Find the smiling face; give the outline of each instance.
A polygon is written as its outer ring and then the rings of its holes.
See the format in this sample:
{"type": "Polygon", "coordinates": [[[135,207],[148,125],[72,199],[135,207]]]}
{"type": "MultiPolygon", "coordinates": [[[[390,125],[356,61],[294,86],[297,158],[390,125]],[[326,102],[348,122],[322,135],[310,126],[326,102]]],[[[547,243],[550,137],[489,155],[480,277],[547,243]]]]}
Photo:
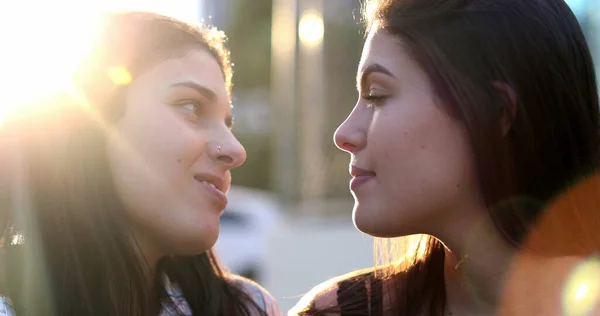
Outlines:
{"type": "Polygon", "coordinates": [[[108,156],[117,192],[128,213],[136,241],[148,259],[170,254],[187,255],[202,253],[212,247],[218,237],[220,216],[226,205],[225,195],[230,185],[230,170],[245,162],[245,150],[230,131],[231,120],[231,106],[224,79],[218,63],[210,53],[201,49],[195,49],[178,58],[167,59],[138,76],[128,88],[124,114],[115,125],[107,144],[108,156]]]}
{"type": "Polygon", "coordinates": [[[440,234],[476,203],[480,203],[480,194],[477,184],[473,159],[467,133],[461,123],[449,116],[438,101],[427,76],[409,56],[398,38],[381,30],[369,32],[358,71],[358,86],[360,98],[350,115],[335,133],[335,143],[341,149],[351,154],[351,188],[355,201],[353,217],[356,227],[363,232],[379,237],[393,237],[419,233],[440,234]]]}

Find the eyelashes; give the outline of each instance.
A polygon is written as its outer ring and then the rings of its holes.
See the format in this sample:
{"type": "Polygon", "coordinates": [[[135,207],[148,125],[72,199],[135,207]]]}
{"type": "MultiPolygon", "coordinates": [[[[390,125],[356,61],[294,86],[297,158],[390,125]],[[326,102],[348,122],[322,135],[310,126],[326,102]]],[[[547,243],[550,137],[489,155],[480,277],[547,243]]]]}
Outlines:
{"type": "Polygon", "coordinates": [[[375,95],[371,94],[361,97],[368,102],[366,106],[369,108],[375,108],[381,106],[388,97],[384,95],[375,95]]]}
{"type": "Polygon", "coordinates": [[[202,102],[195,100],[185,100],[180,102],[179,101],[179,105],[185,109],[191,112],[195,115],[199,117],[201,116],[202,112],[204,109],[204,105],[202,102]]]}
{"type": "Polygon", "coordinates": [[[233,116],[229,116],[225,119],[225,123],[229,130],[232,130],[233,128],[234,122],[234,118],[233,116]]]}
{"type": "MultiPolygon", "coordinates": [[[[193,114],[195,120],[200,120],[203,116],[208,115],[206,106],[208,105],[203,102],[196,100],[184,100],[178,103],[178,105],[193,114]]],[[[230,115],[225,118],[224,123],[227,127],[230,131],[233,127],[234,120],[233,116],[230,115]]]]}

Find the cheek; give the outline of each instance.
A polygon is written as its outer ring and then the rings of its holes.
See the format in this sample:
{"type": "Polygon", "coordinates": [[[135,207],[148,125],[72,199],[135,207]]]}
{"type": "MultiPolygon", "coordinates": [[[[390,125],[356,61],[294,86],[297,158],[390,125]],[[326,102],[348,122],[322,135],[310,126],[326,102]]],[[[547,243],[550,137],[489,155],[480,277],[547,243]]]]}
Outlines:
{"type": "Polygon", "coordinates": [[[174,251],[186,254],[190,251],[195,254],[199,248],[203,251],[213,245],[218,233],[218,215],[205,215],[197,209],[209,208],[199,198],[197,192],[197,183],[193,179],[192,166],[203,154],[203,134],[186,125],[185,121],[163,119],[160,124],[146,124],[142,127],[120,126],[121,134],[109,141],[108,148],[109,160],[117,194],[122,201],[137,238],[143,239],[160,240],[174,251]]]}
{"type": "Polygon", "coordinates": [[[108,151],[111,169],[117,190],[129,209],[136,210],[144,210],[152,206],[163,205],[173,201],[190,181],[191,174],[187,172],[194,160],[199,154],[199,143],[198,135],[181,120],[165,114],[162,120],[154,120],[152,116],[125,117],[116,127],[117,132],[109,138],[108,151]]]}
{"type": "MultiPolygon", "coordinates": [[[[424,122],[423,113],[412,113],[409,111],[394,109],[389,110],[385,109],[375,114],[368,135],[368,140],[367,142],[371,160],[375,162],[377,171],[381,171],[384,175],[411,172],[416,172],[415,168],[420,168],[425,163],[421,160],[427,156],[426,151],[432,147],[430,143],[433,141],[431,133],[430,126],[424,122]]],[[[402,104],[393,104],[390,106],[400,107],[402,104]]]]}
{"type": "Polygon", "coordinates": [[[201,138],[195,130],[186,124],[183,118],[178,117],[166,111],[161,115],[155,115],[147,117],[131,118],[123,121],[119,129],[122,145],[125,149],[120,154],[128,156],[133,169],[143,169],[147,172],[158,174],[163,178],[174,171],[173,169],[191,165],[194,159],[198,156],[201,149],[201,138]]]}
{"type": "Polygon", "coordinates": [[[378,118],[378,126],[372,130],[369,146],[372,146],[373,161],[377,161],[376,172],[381,178],[382,185],[390,204],[403,206],[419,212],[427,212],[455,202],[463,196],[465,190],[475,190],[474,166],[467,134],[459,123],[437,109],[422,108],[411,113],[406,112],[386,115],[382,112],[378,118]]]}

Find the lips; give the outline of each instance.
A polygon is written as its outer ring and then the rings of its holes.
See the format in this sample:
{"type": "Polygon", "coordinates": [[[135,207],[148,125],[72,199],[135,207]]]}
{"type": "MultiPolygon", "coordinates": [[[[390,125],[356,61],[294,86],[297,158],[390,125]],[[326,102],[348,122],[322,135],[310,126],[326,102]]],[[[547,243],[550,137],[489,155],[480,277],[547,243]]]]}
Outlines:
{"type": "Polygon", "coordinates": [[[351,165],[350,168],[350,175],[354,177],[363,176],[374,176],[376,175],[375,172],[374,172],[357,167],[358,166],[351,165]]]}
{"type": "Polygon", "coordinates": [[[225,179],[216,175],[203,173],[204,174],[196,174],[194,177],[195,180],[201,184],[202,188],[204,188],[211,198],[217,204],[219,209],[222,210],[227,206],[227,197],[225,193],[226,187],[225,185],[226,183],[225,179]]]}
{"type": "Polygon", "coordinates": [[[210,186],[220,191],[222,190],[217,189],[216,185],[210,182],[209,182],[202,180],[196,180],[202,183],[210,186]]]}
{"type": "Polygon", "coordinates": [[[377,177],[375,172],[364,169],[354,166],[350,166],[350,174],[352,178],[350,182],[350,190],[355,191],[367,183],[372,181],[377,177]]]}
{"type": "Polygon", "coordinates": [[[223,177],[220,177],[216,175],[207,173],[201,173],[194,175],[194,179],[197,181],[210,186],[224,193],[225,193],[225,181],[223,177]]]}

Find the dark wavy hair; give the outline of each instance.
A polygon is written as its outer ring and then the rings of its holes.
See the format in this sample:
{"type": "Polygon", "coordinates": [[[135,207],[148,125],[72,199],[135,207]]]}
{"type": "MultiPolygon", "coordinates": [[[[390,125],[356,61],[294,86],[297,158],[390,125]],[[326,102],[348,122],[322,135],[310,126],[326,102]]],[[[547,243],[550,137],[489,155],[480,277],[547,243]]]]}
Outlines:
{"type": "Polygon", "coordinates": [[[212,28],[192,26],[177,20],[151,13],[123,12],[105,14],[100,19],[94,43],[77,69],[74,80],[76,94],[55,95],[36,102],[31,111],[19,111],[7,119],[0,133],[1,146],[0,153],[0,219],[3,226],[0,293],[12,298],[18,315],[147,315],[154,312],[150,306],[169,298],[164,289],[162,275],[179,285],[194,315],[253,315],[265,313],[221,267],[212,249],[195,256],[164,256],[155,267],[150,267],[136,246],[125,216],[124,207],[117,196],[109,170],[105,142],[107,129],[122,113],[127,86],[111,75],[111,69],[125,69],[134,82],[139,74],[165,59],[181,56],[192,49],[207,50],[219,63],[229,92],[231,88],[232,70],[224,34],[212,28]],[[156,277],[148,277],[150,271],[155,271],[156,277]]]}
{"type": "MultiPolygon", "coordinates": [[[[468,131],[483,194],[491,217],[499,232],[515,247],[522,247],[536,222],[553,198],[574,184],[596,172],[600,161],[600,118],[596,79],[592,59],[581,28],[571,10],[563,0],[381,0],[366,2],[363,11],[366,30],[380,29],[401,39],[410,56],[426,73],[442,106],[450,116],[462,122],[468,131]],[[493,85],[494,81],[504,83],[513,89],[516,95],[516,110],[513,117],[506,101],[493,85]],[[512,117],[509,131],[504,136],[500,127],[502,117],[512,117]]],[[[393,294],[393,309],[400,315],[444,315],[446,298],[443,269],[445,257],[444,245],[431,235],[416,236],[414,246],[398,257],[403,259],[400,264],[385,265],[345,280],[337,293],[339,305],[333,309],[345,311],[344,315],[368,315],[382,308],[364,303],[365,295],[350,295],[343,292],[364,288],[363,282],[371,282],[372,295],[393,294]],[[348,280],[354,280],[354,286],[347,286],[348,280]]],[[[546,247],[531,250],[550,255],[579,255],[573,246],[546,247]]],[[[594,209],[573,207],[559,211],[570,214],[571,221],[594,209]]],[[[305,311],[306,316],[327,313],[313,309],[305,311]]],[[[566,235],[555,231],[556,239],[565,239],[566,235]]]]}

